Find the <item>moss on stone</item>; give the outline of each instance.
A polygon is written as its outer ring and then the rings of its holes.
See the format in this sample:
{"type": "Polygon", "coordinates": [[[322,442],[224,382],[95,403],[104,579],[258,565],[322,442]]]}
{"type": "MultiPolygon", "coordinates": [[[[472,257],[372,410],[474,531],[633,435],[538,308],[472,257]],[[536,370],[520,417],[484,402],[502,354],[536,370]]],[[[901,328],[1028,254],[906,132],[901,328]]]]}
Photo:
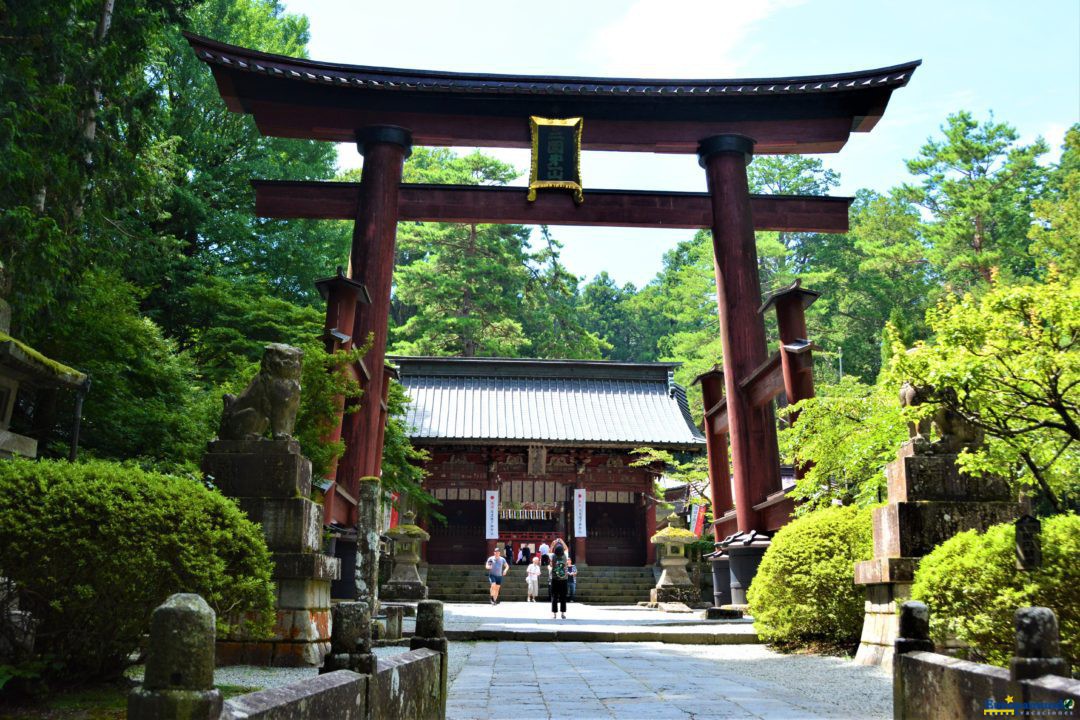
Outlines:
{"type": "Polygon", "coordinates": [[[5,333],[0,330],[0,343],[10,342],[19,353],[25,356],[25,360],[35,366],[45,374],[53,376],[65,384],[76,385],[84,385],[87,378],[85,374],[45,356],[24,343],[5,333]]]}
{"type": "Polygon", "coordinates": [[[669,526],[652,535],[651,542],[654,544],[673,543],[678,544],[687,544],[698,541],[698,537],[691,531],[684,528],[680,528],[669,526]]]}
{"type": "Polygon", "coordinates": [[[401,537],[404,538],[417,538],[426,541],[430,539],[430,535],[424,530],[418,526],[413,524],[401,524],[388,530],[385,534],[393,538],[401,537]]]}

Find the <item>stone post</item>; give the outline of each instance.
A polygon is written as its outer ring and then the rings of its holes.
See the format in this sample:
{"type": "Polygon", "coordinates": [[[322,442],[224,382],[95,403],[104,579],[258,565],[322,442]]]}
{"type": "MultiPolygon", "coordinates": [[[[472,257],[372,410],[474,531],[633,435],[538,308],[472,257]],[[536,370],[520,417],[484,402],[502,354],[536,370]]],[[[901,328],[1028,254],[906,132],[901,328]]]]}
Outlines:
{"type": "Polygon", "coordinates": [[[1057,618],[1050,608],[1042,607],[1019,608],[1015,614],[1016,640],[1016,652],[1010,663],[1010,674],[1013,681],[1036,679],[1045,675],[1055,675],[1070,678],[1070,669],[1068,661],[1061,656],[1057,618]]]}
{"type": "Polygon", "coordinates": [[[378,614],[378,570],[380,546],[379,512],[381,501],[381,484],[379,478],[374,476],[366,476],[361,478],[359,494],[357,536],[358,540],[356,578],[356,592],[357,598],[368,602],[372,615],[378,614]]]}
{"type": "Polygon", "coordinates": [[[900,610],[898,636],[895,643],[895,654],[900,655],[915,651],[933,652],[935,648],[929,633],[929,609],[924,603],[916,601],[907,601],[902,604],[900,610]]]}
{"type": "Polygon", "coordinates": [[[132,720],[217,720],[221,715],[223,700],[219,691],[214,688],[215,613],[198,594],[174,594],[152,613],[149,650],[143,684],[132,691],[128,698],[127,717],[132,720]]]}
{"type": "Polygon", "coordinates": [[[335,604],[332,610],[333,623],[330,652],[325,658],[324,663],[319,672],[323,674],[341,670],[348,670],[362,674],[374,674],[376,667],[376,657],[372,651],[371,628],[372,615],[368,603],[363,601],[343,602],[335,604]]]}
{"type": "Polygon", "coordinates": [[[439,652],[441,656],[440,670],[441,676],[441,695],[440,702],[441,712],[439,717],[446,718],[446,706],[448,691],[448,641],[445,635],[444,625],[443,602],[436,600],[422,600],[418,603],[415,630],[414,636],[410,639],[410,650],[425,648],[439,652]]]}
{"type": "MultiPolygon", "coordinates": [[[[899,613],[898,635],[896,639],[894,653],[898,656],[917,651],[933,652],[935,648],[929,636],[929,609],[924,603],[915,601],[902,602],[899,613]]],[[[904,675],[900,662],[894,662],[892,669],[893,675],[893,694],[894,718],[900,719],[914,716],[907,707],[904,675]]]]}
{"type": "Polygon", "coordinates": [[[957,451],[948,447],[945,440],[932,446],[919,436],[903,444],[896,460],[887,466],[888,504],[873,510],[874,559],[855,564],[855,583],[866,586],[864,627],[855,661],[861,664],[891,666],[899,627],[898,607],[910,596],[910,590],[919,560],[936,546],[959,532],[970,529],[983,531],[992,525],[1012,520],[1018,513],[1018,504],[1010,501],[1009,488],[1002,479],[988,476],[973,477],[961,473],[956,465],[957,451]]]}

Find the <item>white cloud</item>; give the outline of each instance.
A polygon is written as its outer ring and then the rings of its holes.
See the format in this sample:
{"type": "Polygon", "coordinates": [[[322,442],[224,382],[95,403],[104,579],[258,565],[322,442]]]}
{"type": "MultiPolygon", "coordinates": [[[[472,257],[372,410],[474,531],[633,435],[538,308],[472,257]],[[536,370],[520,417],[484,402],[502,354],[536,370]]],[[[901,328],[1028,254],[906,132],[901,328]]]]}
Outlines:
{"type": "Polygon", "coordinates": [[[744,64],[747,48],[740,49],[753,26],[779,10],[802,4],[803,0],[639,0],[618,20],[598,30],[590,45],[593,58],[605,74],[628,77],[722,78],[737,76],[744,64]]]}

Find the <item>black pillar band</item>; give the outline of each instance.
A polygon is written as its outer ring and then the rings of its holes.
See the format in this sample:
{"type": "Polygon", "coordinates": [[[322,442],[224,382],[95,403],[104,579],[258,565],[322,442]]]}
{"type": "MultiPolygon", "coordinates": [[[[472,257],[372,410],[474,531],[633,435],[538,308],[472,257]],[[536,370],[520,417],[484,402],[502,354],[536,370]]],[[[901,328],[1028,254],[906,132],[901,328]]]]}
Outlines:
{"type": "Polygon", "coordinates": [[[356,140],[358,151],[362,156],[365,152],[365,147],[372,143],[390,143],[399,145],[404,148],[406,159],[411,155],[412,139],[411,132],[405,128],[386,125],[388,126],[370,126],[356,131],[356,140]]]}
{"type": "Polygon", "coordinates": [[[714,154],[724,152],[731,152],[743,154],[748,165],[751,161],[756,140],[749,137],[737,134],[724,134],[709,137],[700,141],[697,152],[700,166],[704,168],[708,158],[714,154]]]}

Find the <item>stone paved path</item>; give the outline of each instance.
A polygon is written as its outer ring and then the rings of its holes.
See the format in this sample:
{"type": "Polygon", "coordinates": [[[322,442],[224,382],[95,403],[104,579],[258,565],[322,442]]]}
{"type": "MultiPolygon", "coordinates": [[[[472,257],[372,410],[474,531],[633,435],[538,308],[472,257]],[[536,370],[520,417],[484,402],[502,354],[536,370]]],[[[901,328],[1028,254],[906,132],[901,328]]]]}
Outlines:
{"type": "MultiPolygon", "coordinates": [[[[692,644],[729,644],[758,642],[751,620],[706,621],[701,619],[702,612],[686,613],[668,613],[632,606],[595,606],[570,603],[566,619],[552,619],[549,605],[544,603],[506,602],[498,605],[467,603],[445,604],[444,621],[448,637],[453,641],[469,639],[495,640],[562,641],[655,641],[692,644]]],[[[413,620],[406,619],[405,632],[413,630],[413,620]]]]}
{"type": "Polygon", "coordinates": [[[685,646],[654,643],[567,643],[479,642],[457,644],[457,658],[453,658],[447,716],[451,720],[512,718],[516,720],[556,719],[591,720],[595,718],[658,720],[724,718],[836,718],[883,719],[892,717],[891,677],[879,669],[859,666],[838,658],[779,655],[760,645],[718,646],[685,646]]]}

